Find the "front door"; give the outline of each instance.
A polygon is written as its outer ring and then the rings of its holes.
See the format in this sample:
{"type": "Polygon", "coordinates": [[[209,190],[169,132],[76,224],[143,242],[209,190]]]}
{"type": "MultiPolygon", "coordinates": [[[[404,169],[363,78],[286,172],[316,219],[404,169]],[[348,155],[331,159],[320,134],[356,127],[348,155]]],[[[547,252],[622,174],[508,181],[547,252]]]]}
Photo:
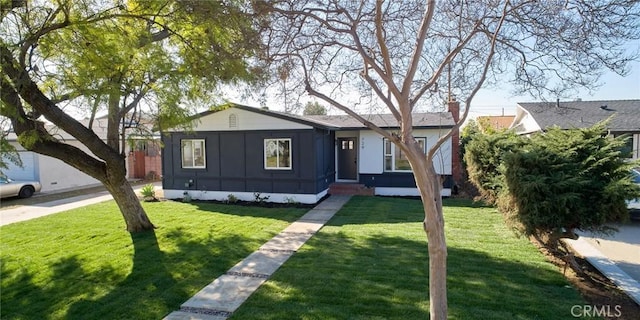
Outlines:
{"type": "Polygon", "coordinates": [[[357,180],[357,149],[356,144],[358,139],[354,137],[350,137],[346,138],[338,138],[338,180],[357,180]]]}

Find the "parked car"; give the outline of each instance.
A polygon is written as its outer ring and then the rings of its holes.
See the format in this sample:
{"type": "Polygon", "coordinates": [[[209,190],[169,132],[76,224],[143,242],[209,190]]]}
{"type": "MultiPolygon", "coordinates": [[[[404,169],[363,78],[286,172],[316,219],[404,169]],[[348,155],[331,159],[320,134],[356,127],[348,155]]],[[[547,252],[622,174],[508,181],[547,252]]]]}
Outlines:
{"type": "Polygon", "coordinates": [[[21,198],[27,198],[32,196],[35,192],[39,192],[41,190],[41,186],[40,182],[36,181],[15,181],[5,176],[0,176],[0,198],[4,198],[8,197],[17,196],[21,198]]]}

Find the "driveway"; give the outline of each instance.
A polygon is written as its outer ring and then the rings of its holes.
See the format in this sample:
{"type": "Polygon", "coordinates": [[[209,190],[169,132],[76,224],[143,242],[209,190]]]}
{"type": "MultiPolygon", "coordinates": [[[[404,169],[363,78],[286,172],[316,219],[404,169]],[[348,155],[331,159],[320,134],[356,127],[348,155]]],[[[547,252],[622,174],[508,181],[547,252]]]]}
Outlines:
{"type": "MultiPolygon", "coordinates": [[[[25,205],[12,206],[8,208],[0,209],[0,226],[28,220],[64,211],[97,203],[113,199],[111,195],[106,191],[93,192],[95,190],[88,189],[92,193],[65,198],[61,195],[61,199],[50,201],[25,205]]],[[[153,184],[156,188],[156,193],[161,187],[161,182],[157,182],[153,184]]],[[[134,186],[134,191],[139,194],[140,189],[144,186],[134,186]]]]}
{"type": "Polygon", "coordinates": [[[640,305],[640,222],[636,221],[632,221],[626,224],[614,225],[619,231],[609,236],[600,234],[595,234],[582,231],[578,240],[566,240],[575,250],[627,294],[640,305]]]}
{"type": "Polygon", "coordinates": [[[628,224],[613,226],[618,228],[619,232],[610,236],[588,234],[584,234],[585,240],[615,263],[620,269],[636,280],[640,282],[640,221],[636,221],[628,224]]]}

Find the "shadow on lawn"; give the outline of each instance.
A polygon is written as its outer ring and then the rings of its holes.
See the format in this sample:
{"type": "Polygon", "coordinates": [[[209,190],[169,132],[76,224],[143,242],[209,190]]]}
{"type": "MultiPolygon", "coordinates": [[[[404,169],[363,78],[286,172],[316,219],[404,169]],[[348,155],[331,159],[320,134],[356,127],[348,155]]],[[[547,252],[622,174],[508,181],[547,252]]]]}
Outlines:
{"type": "Polygon", "coordinates": [[[131,237],[134,249],[133,266],[131,271],[123,281],[118,282],[108,294],[98,299],[84,299],[72,304],[67,313],[66,319],[84,319],[89,314],[98,315],[102,318],[119,318],[142,319],[148,317],[149,310],[164,308],[174,301],[168,301],[165,292],[169,290],[180,296],[186,296],[185,292],[176,292],[176,281],[168,268],[167,259],[159,247],[155,231],[139,233],[132,233],[131,237]],[[136,288],[140,291],[134,295],[132,288],[136,288]]]}
{"type": "MultiPolygon", "coordinates": [[[[425,243],[400,237],[373,235],[364,241],[354,241],[346,234],[321,232],[313,237],[303,250],[297,253],[258,291],[234,314],[232,319],[273,319],[296,318],[329,319],[428,319],[428,260],[425,243]]],[[[448,279],[449,315],[455,319],[547,319],[570,318],[570,305],[583,303],[573,288],[569,287],[563,277],[551,268],[541,268],[533,264],[499,259],[477,251],[454,247],[449,249],[449,270],[448,279]]]]}
{"type": "Polygon", "coordinates": [[[228,204],[211,201],[193,201],[188,204],[194,206],[199,210],[237,216],[262,218],[277,219],[283,221],[294,222],[302,215],[298,213],[312,209],[293,206],[288,207],[285,205],[278,207],[262,207],[255,205],[228,204]]]}
{"type": "Polygon", "coordinates": [[[83,263],[76,257],[67,257],[60,260],[53,269],[53,274],[47,275],[51,280],[50,285],[40,287],[33,284],[35,275],[23,271],[6,271],[3,264],[2,275],[7,277],[16,272],[22,272],[14,281],[3,283],[2,319],[159,319],[176,309],[205,284],[223,273],[240,259],[249,254],[251,250],[243,237],[235,236],[210,238],[205,241],[190,239],[190,233],[174,229],[163,236],[173,238],[172,242],[177,244],[177,250],[170,252],[164,252],[160,249],[155,232],[150,232],[131,234],[134,250],[132,271],[124,278],[108,266],[104,266],[97,272],[88,272],[82,269],[83,263]],[[233,254],[222,254],[223,250],[231,250],[233,254]],[[59,314],[68,305],[67,313],[59,314]]]}
{"type": "MultiPolygon", "coordinates": [[[[366,197],[354,197],[337,215],[298,252],[272,276],[262,289],[258,291],[234,314],[233,319],[275,319],[304,317],[318,319],[407,319],[428,318],[428,255],[426,241],[415,238],[417,233],[420,238],[422,231],[405,236],[389,234],[403,231],[385,225],[399,223],[416,223],[416,229],[423,218],[422,202],[395,198],[377,198],[375,202],[366,197]]],[[[448,279],[449,315],[455,319],[547,319],[570,318],[571,305],[585,303],[552,264],[546,263],[542,257],[522,258],[501,258],[518,256],[527,244],[514,240],[496,248],[501,251],[492,254],[471,248],[450,245],[448,249],[448,279]]],[[[481,213],[473,209],[484,206],[467,200],[449,199],[445,201],[447,217],[454,220],[481,213]]]]}

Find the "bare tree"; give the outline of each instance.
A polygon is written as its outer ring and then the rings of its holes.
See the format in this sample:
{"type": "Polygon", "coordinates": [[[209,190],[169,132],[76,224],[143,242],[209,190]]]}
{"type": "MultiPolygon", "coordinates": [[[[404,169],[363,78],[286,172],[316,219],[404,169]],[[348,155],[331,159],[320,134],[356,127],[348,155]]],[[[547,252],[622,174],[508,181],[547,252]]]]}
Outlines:
{"type": "Polygon", "coordinates": [[[638,2],[629,0],[593,1],[572,0],[560,1],[510,0],[446,1],[354,1],[285,0],[272,2],[264,8],[272,13],[272,28],[267,36],[274,68],[287,71],[288,90],[307,93],[323,100],[346,113],[394,143],[409,159],[422,200],[425,214],[424,229],[427,235],[429,255],[430,319],[447,319],[446,268],[447,247],[445,239],[441,195],[441,179],[434,168],[433,159],[438,149],[465,121],[475,95],[482,86],[510,82],[517,90],[541,97],[563,96],[581,88],[593,86],[604,67],[624,75],[627,62],[637,57],[625,54],[625,41],[638,38],[638,2]],[[425,153],[413,136],[412,114],[416,109],[453,95],[463,103],[464,113],[455,126],[425,153]],[[362,105],[381,104],[395,117],[400,128],[398,134],[381,129],[358,114],[362,105]]]}

